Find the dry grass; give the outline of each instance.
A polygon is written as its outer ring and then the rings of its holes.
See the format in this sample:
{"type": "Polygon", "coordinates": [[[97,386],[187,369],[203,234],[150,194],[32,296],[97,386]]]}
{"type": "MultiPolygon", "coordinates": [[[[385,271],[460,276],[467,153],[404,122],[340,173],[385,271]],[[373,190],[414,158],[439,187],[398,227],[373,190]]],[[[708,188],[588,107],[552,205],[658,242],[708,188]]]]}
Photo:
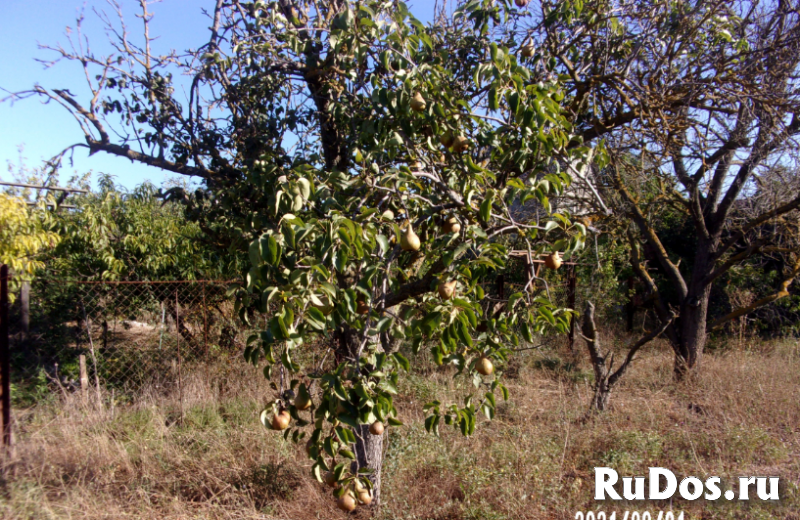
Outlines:
{"type": "MultiPolygon", "coordinates": [[[[447,372],[428,367],[406,378],[398,405],[408,426],[390,429],[384,473],[383,507],[378,518],[440,520],[574,518],[576,510],[664,509],[670,504],[612,504],[593,501],[593,467],[613,466],[621,475],[644,475],[650,466],[668,467],[678,475],[721,476],[724,483],[741,475],[781,476],[781,503],[674,502],[671,507],[691,513],[691,518],[800,518],[800,359],[797,345],[785,344],[758,351],[730,351],[707,356],[699,379],[678,385],[672,383],[671,360],[660,345],[645,352],[613,396],[611,411],[583,421],[590,395],[589,370],[566,369],[553,354],[533,354],[515,366],[509,384],[512,400],[501,405],[495,422],[480,422],[476,435],[468,439],[447,428],[439,440],[422,429],[422,404],[435,395],[461,396],[469,389],[451,379],[447,372]]],[[[309,466],[298,448],[262,428],[256,418],[261,404],[271,393],[252,368],[229,363],[209,374],[201,373],[185,382],[183,423],[175,397],[151,393],[137,403],[98,411],[71,396],[19,413],[16,458],[4,462],[0,494],[0,513],[5,518],[228,518],[232,519],[287,518],[294,520],[340,518],[327,491],[309,477],[309,466]]]]}

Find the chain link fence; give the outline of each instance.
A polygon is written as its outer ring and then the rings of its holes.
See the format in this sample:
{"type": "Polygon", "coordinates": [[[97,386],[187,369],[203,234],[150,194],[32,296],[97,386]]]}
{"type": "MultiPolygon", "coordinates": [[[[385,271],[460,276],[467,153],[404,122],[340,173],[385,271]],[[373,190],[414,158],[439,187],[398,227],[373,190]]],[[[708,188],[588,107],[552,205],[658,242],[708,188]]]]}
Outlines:
{"type": "Polygon", "coordinates": [[[31,282],[26,301],[19,297],[12,308],[10,354],[12,381],[23,396],[27,387],[46,385],[97,393],[113,391],[119,395],[134,395],[145,385],[167,391],[181,390],[182,377],[221,357],[240,359],[243,332],[233,317],[233,306],[226,294],[230,284],[223,281],[116,282],[94,282],[42,279],[31,282]]]}
{"type": "MultiPolygon", "coordinates": [[[[251,331],[234,316],[233,303],[227,293],[233,282],[211,280],[151,282],[74,281],[38,278],[25,285],[11,308],[10,353],[11,381],[17,396],[27,396],[35,403],[36,394],[61,389],[68,392],[79,391],[99,399],[110,394],[135,399],[145,388],[183,397],[183,380],[216,363],[245,363],[241,354],[251,331]]],[[[529,270],[525,259],[512,256],[504,273],[486,287],[488,294],[501,300],[521,291],[548,296],[557,306],[577,309],[579,305],[574,265],[566,264],[557,271],[542,268],[542,263],[534,263],[537,276],[534,283],[526,288],[529,270]]],[[[574,334],[547,339],[552,346],[573,348],[574,334]]],[[[251,316],[254,327],[265,326],[265,316],[251,316]]],[[[23,398],[16,404],[26,406],[23,398]]]]}

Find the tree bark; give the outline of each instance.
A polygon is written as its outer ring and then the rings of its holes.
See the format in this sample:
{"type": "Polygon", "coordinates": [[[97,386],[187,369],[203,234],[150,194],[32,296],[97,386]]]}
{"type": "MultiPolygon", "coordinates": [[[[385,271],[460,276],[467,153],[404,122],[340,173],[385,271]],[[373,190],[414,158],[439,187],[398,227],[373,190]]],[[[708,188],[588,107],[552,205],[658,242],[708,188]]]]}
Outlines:
{"type": "MultiPolygon", "coordinates": [[[[353,473],[361,468],[370,468],[373,472],[365,476],[372,482],[373,501],[370,506],[376,508],[380,505],[381,473],[383,458],[383,440],[385,433],[381,435],[372,435],[369,430],[370,425],[360,425],[358,429],[354,431],[356,438],[355,450],[356,460],[352,467],[353,473]]],[[[337,330],[338,340],[334,354],[337,364],[349,358],[352,359],[356,357],[360,344],[360,337],[357,330],[344,325],[337,330]]]]}
{"type": "Polygon", "coordinates": [[[710,298],[711,286],[707,281],[708,276],[714,268],[713,256],[719,241],[717,237],[712,237],[708,239],[699,239],[694,264],[686,298],[681,303],[678,335],[679,341],[675,348],[675,376],[679,380],[684,378],[698,367],[707,341],[707,317],[710,298]]]}
{"type": "Polygon", "coordinates": [[[373,485],[373,500],[371,506],[376,507],[380,506],[381,472],[383,460],[383,441],[385,432],[380,435],[372,435],[369,430],[369,425],[361,425],[356,433],[357,434],[356,451],[357,463],[359,468],[369,468],[373,472],[367,476],[373,485]]]}

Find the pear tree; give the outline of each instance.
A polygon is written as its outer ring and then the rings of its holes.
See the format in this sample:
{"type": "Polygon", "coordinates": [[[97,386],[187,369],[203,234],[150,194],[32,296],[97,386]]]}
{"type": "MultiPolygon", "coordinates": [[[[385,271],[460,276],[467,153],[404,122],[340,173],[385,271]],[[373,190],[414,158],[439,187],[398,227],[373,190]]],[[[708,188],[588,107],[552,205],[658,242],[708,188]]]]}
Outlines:
{"type": "MultiPolygon", "coordinates": [[[[422,24],[403,2],[329,0],[211,1],[209,40],[198,49],[158,55],[148,26],[153,15],[146,0],[139,0],[145,35],[135,40],[121,16],[105,16],[113,52],[100,56],[80,44],[50,47],[59,60],[72,60],[87,70],[88,91],[85,99],[68,90],[38,86],[13,97],[37,96],[61,105],[77,118],[84,139],[57,155],[62,159],[80,149],[108,153],[200,180],[199,190],[171,189],[164,197],[184,202],[187,214],[223,251],[250,259],[241,284],[230,291],[242,320],[248,323],[256,310],[268,315],[262,330],[248,338],[244,357],[274,383],[276,391],[260,416],[264,426],[305,447],[315,478],[331,487],[338,507],[344,510],[379,503],[383,440],[387,429],[401,427],[402,414],[393,401],[402,379],[422,357],[453,367],[453,374],[472,383],[458,401],[434,400],[426,405],[425,429],[435,434],[447,426],[472,436],[481,416],[494,417],[497,400],[510,398],[502,379],[505,362],[537,334],[567,332],[573,312],[553,305],[544,281],[528,268],[522,289],[507,296],[490,291],[494,279],[509,270],[509,250],[523,251],[528,260],[556,252],[567,256],[584,245],[585,228],[553,203],[570,188],[572,171],[604,158],[601,144],[590,150],[562,108],[567,94],[554,62],[533,51],[525,27],[535,16],[527,2],[476,0],[459,3],[453,13],[437,13],[433,23],[422,24]]],[[[559,9],[553,16],[575,16],[569,9],[559,9]]],[[[71,34],[84,41],[79,22],[71,34]]]]}

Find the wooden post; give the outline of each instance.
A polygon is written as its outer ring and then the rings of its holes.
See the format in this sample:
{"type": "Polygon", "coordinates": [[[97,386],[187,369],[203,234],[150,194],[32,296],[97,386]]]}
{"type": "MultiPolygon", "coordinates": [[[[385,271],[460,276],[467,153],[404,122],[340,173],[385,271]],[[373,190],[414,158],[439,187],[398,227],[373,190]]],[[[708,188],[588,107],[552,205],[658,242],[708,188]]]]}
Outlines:
{"type": "MultiPolygon", "coordinates": [[[[575,310],[576,298],[577,273],[574,265],[570,265],[568,269],[568,304],[569,308],[575,310]]],[[[574,355],[575,329],[575,318],[574,314],[570,322],[570,327],[568,339],[569,352],[574,355]]]]}
{"type": "Polygon", "coordinates": [[[504,276],[505,275],[501,274],[496,277],[496,282],[495,280],[496,285],[497,297],[499,299],[504,299],[505,289],[504,276]]]}
{"type": "Polygon", "coordinates": [[[29,332],[30,326],[30,281],[24,280],[21,285],[20,297],[21,311],[21,326],[26,339],[29,332]]]}
{"type": "Polygon", "coordinates": [[[3,444],[7,451],[11,449],[11,414],[10,391],[10,364],[9,341],[9,304],[8,281],[10,277],[9,269],[7,265],[0,265],[0,380],[0,402],[2,405],[2,430],[3,444]]]}
{"type": "Polygon", "coordinates": [[[80,354],[79,357],[80,383],[81,388],[82,400],[86,402],[89,385],[89,381],[88,374],[86,366],[86,358],[84,354],[80,354]]]}

